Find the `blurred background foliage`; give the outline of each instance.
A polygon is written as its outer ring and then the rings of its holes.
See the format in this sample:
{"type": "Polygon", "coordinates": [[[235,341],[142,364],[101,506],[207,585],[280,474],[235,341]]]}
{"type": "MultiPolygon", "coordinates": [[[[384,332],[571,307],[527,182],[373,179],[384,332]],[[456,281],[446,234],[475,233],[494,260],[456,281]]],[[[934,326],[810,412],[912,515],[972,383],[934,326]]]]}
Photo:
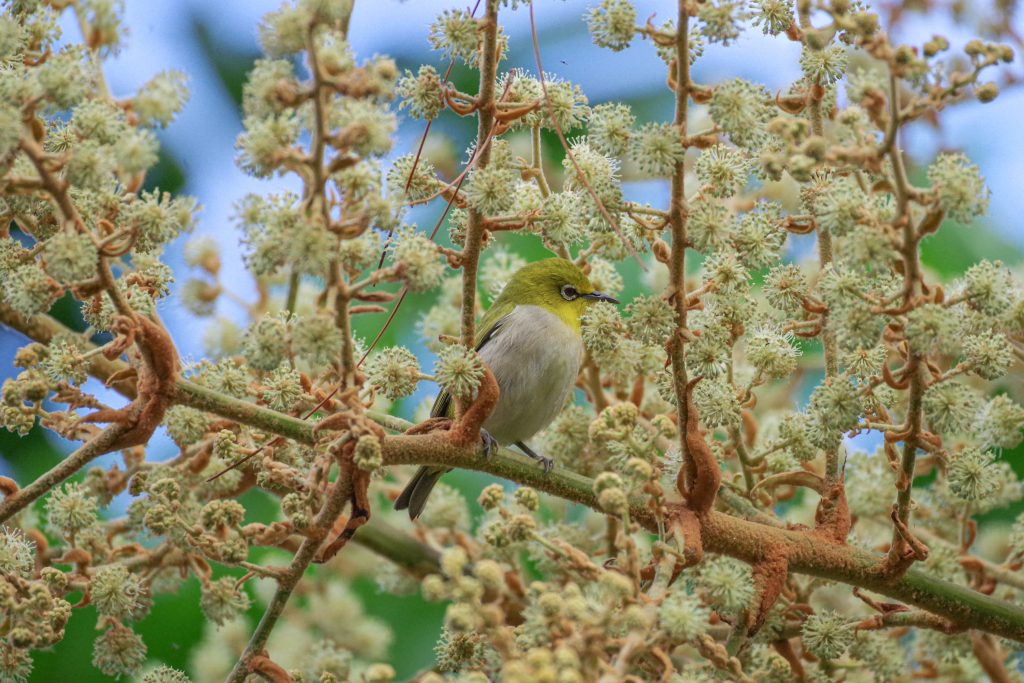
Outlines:
{"type": "MultiPolygon", "coordinates": [[[[246,75],[259,55],[255,37],[258,17],[279,4],[274,0],[230,0],[212,5],[198,0],[145,0],[127,3],[128,49],[113,61],[108,76],[113,84],[135,85],[162,68],[182,68],[188,72],[193,95],[182,119],[164,133],[159,164],[147,177],[147,188],[196,195],[204,206],[197,233],[214,235],[224,250],[228,283],[243,280],[238,248],[237,235],[230,221],[231,204],[256,184],[231,166],[230,148],[241,127],[241,97],[246,75]],[[209,116],[210,99],[219,100],[217,115],[209,116]]],[[[1019,212],[1019,193],[1000,191],[1024,183],[1024,159],[1007,151],[1024,148],[1019,116],[1024,104],[1019,88],[1007,89],[994,105],[964,104],[943,129],[917,123],[905,143],[911,154],[926,159],[941,147],[964,148],[980,167],[993,190],[991,219],[968,230],[944,229],[923,241],[922,262],[943,279],[954,277],[982,258],[999,259],[1016,269],[1021,264],[1024,233],[1012,217],[1019,212]]],[[[664,68],[646,42],[617,55],[592,47],[581,17],[590,3],[571,0],[538,6],[545,62],[550,70],[580,84],[593,104],[613,99],[629,103],[640,121],[671,119],[671,99],[663,84],[664,68]]],[[[460,4],[433,0],[357,0],[351,40],[361,58],[380,51],[393,57],[402,71],[433,63],[442,72],[446,64],[426,46],[427,25],[443,8],[460,4]]],[[[445,605],[425,603],[418,594],[396,595],[381,591],[369,571],[350,581],[367,614],[386,622],[394,635],[387,658],[401,679],[430,664],[445,605]]],[[[150,659],[187,671],[205,628],[198,582],[192,577],[174,594],[161,593],[137,630],[148,645],[150,659]]],[[[698,63],[696,78],[709,83],[734,75],[761,81],[773,90],[796,78],[795,59],[784,60],[786,46],[751,32],[728,51],[714,45],[698,63]]],[[[53,651],[38,653],[31,681],[89,683],[108,679],[90,664],[96,621],[94,607],[77,608],[62,642],[53,651]]],[[[0,429],[0,473],[22,482],[31,481],[59,461],[70,445],[37,428],[24,438],[0,429]]],[[[448,114],[434,123],[426,151],[442,174],[454,177],[464,144],[475,135],[475,118],[458,119],[448,114]]],[[[433,293],[409,296],[379,345],[407,344],[430,356],[415,339],[414,324],[435,298],[433,293]]],[[[970,26],[951,26],[947,13],[906,15],[895,37],[908,41],[939,32],[966,40],[972,33],[970,26]]],[[[170,310],[160,310],[186,359],[202,355],[201,325],[172,299],[170,310]]],[[[521,66],[532,71],[533,57],[524,12],[504,13],[511,42],[506,68],[521,66]]],[[[528,261],[550,255],[534,237],[502,233],[497,240],[528,261]]],[[[624,182],[627,199],[663,204],[667,188],[659,181],[624,182]]],[[[402,117],[393,157],[415,150],[424,124],[402,117]]],[[[256,490],[243,497],[250,521],[268,521],[276,515],[276,505],[256,490]]],[[[460,471],[445,480],[472,501],[490,478],[460,471]]],[[[78,331],[85,327],[75,305],[67,296],[52,311],[56,317],[78,331]]],[[[625,302],[639,292],[640,269],[626,260],[617,265],[626,282],[625,302]]],[[[459,64],[450,79],[461,91],[475,92],[477,74],[459,64]]],[[[384,316],[358,316],[356,336],[373,340],[384,316]]],[[[12,331],[0,328],[0,357],[10,358],[23,341],[12,331]]],[[[545,149],[551,169],[560,168],[562,149],[555,135],[546,132],[545,149]]],[[[425,384],[418,393],[395,408],[405,418],[434,390],[425,384]]],[[[655,11],[669,17],[674,2],[637,2],[640,17],[655,11]]],[[[431,227],[437,219],[437,208],[413,211],[407,220],[431,227]]],[[[383,561],[361,548],[351,548],[353,564],[364,567],[383,561]]],[[[159,457],[169,457],[175,446],[163,435],[151,450],[159,457]]],[[[174,245],[168,260],[184,280],[180,243],[174,245]]],[[[271,193],[287,183],[277,179],[258,183],[258,191],[271,193]]],[[[1024,458],[1016,452],[1004,456],[1024,478],[1024,458]]],[[[993,514],[1008,525],[1021,510],[1010,507],[993,514]]],[[[263,611],[265,601],[256,599],[248,617],[254,622],[263,611]]],[[[812,245],[808,238],[792,244],[793,254],[803,253],[812,245]]],[[[809,372],[803,383],[808,392],[821,378],[809,372]]],[[[0,379],[13,368],[6,362],[0,365],[0,379]]],[[[923,185],[923,168],[911,176],[923,185]]],[[[123,512],[116,500],[109,514],[123,512]]],[[[449,242],[443,225],[438,239],[449,242]]],[[[811,344],[803,350],[812,357],[816,350],[811,344]]],[[[1021,59],[1011,67],[1020,72],[1021,59]]]]}

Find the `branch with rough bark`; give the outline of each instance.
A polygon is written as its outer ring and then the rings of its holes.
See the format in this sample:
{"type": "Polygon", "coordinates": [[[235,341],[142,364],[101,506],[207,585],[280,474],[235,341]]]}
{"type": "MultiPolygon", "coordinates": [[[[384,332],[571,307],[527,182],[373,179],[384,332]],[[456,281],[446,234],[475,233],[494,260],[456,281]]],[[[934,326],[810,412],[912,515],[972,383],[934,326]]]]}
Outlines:
{"type": "MultiPolygon", "coordinates": [[[[859,586],[941,616],[959,628],[980,630],[1024,643],[1024,609],[970,589],[934,577],[914,567],[898,578],[883,569],[882,556],[849,545],[823,542],[822,538],[713,510],[700,519],[700,533],[705,551],[721,553],[755,565],[782,548],[789,559],[789,571],[859,586]]],[[[455,446],[444,432],[409,436],[394,433],[381,442],[385,465],[435,465],[484,472],[600,511],[592,479],[558,467],[547,475],[528,458],[503,447],[491,459],[482,458],[476,445],[455,446]]],[[[186,380],[177,381],[175,402],[306,444],[315,444],[314,424],[200,386],[186,380]]],[[[44,342],[47,330],[51,335],[59,330],[42,315],[15,328],[44,342]]],[[[631,501],[630,517],[653,533],[658,531],[657,521],[643,501],[631,501]]],[[[391,432],[404,431],[414,425],[399,418],[371,411],[367,416],[391,432]]],[[[744,499],[719,495],[744,507],[744,499]]],[[[310,562],[317,549],[307,549],[310,562]]],[[[2,322],[12,325],[9,316],[2,322]]]]}

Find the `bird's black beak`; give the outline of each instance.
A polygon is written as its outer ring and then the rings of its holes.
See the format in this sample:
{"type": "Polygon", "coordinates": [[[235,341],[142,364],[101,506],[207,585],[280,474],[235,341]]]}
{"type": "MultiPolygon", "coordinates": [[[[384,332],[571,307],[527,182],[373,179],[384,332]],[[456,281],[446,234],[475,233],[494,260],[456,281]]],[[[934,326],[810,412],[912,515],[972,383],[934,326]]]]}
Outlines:
{"type": "Polygon", "coordinates": [[[618,304],[619,302],[616,298],[604,293],[596,291],[588,294],[581,294],[582,298],[590,300],[608,302],[614,304],[618,304]]]}

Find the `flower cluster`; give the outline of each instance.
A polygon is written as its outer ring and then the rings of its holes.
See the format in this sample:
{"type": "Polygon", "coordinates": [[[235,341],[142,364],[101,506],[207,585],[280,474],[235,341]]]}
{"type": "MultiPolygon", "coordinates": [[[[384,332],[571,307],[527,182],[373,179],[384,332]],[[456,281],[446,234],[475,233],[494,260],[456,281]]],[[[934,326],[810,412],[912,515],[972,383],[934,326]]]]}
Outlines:
{"type": "MultiPolygon", "coordinates": [[[[113,98],[102,68],[126,38],[117,1],[8,2],[0,26],[0,321],[33,339],[14,354],[0,393],[0,426],[21,437],[42,429],[79,445],[33,483],[0,477],[0,681],[29,681],[34,651],[61,647],[75,606],[91,605],[98,620],[90,661],[102,675],[160,683],[265,677],[272,680],[388,683],[402,674],[425,682],[651,680],[903,680],[909,671],[946,680],[1009,679],[1020,653],[1024,515],[1006,533],[989,521],[1024,499],[1011,451],[1024,441],[1020,367],[1024,354],[1024,289],[1011,253],[965,263],[944,257],[987,212],[991,193],[978,165],[961,152],[944,152],[916,167],[901,149],[906,124],[924,119],[941,127],[944,110],[966,99],[993,102],[1012,48],[975,39],[958,49],[944,36],[906,45],[862,2],[680,1],[679,22],[645,20],[631,0],[596,0],[581,18],[596,47],[660,56],[671,118],[655,107],[591,101],[581,86],[551,72],[510,67],[506,57],[535,47],[501,28],[517,0],[440,11],[424,39],[453,70],[423,64],[401,72],[390,57],[357,55],[352,0],[289,0],[258,25],[262,49],[242,89],[237,165],[276,187],[236,199],[235,218],[254,297],[238,292],[217,241],[204,235],[183,243],[185,278],[164,257],[196,226],[197,203],[148,184],[160,152],[155,129],[170,125],[188,99],[184,74],[161,72],[136,92],[113,98]],[[569,402],[525,447],[544,467],[493,447],[478,459],[464,439],[494,395],[472,322],[542,250],[575,263],[597,289],[624,300],[621,306],[582,297],[532,298],[502,325],[543,305],[554,310],[583,346],[555,350],[581,360],[569,402]],[[702,83],[704,47],[728,50],[743,37],[794,42],[794,80],[776,92],[735,74],[702,83]],[[206,628],[184,671],[160,664],[145,620],[159,597],[189,583],[206,628]],[[366,599],[440,602],[433,662],[390,647],[403,630],[376,617],[390,608],[360,600],[366,577],[380,590],[366,599]],[[169,296],[205,325],[206,358],[182,358],[160,317],[169,296]],[[431,134],[418,148],[397,150],[401,120],[447,129],[454,117],[473,117],[480,137],[454,145],[431,134]],[[434,491],[416,520],[391,508],[407,478],[397,463],[420,465],[414,497],[434,491]],[[452,469],[475,468],[525,485],[482,484],[475,502],[452,469]],[[423,380],[439,385],[443,416],[406,402],[423,380]],[[635,180],[652,187],[648,202],[632,201],[635,180]]],[[[1011,2],[985,15],[985,33],[1013,37],[1011,2]]]]}

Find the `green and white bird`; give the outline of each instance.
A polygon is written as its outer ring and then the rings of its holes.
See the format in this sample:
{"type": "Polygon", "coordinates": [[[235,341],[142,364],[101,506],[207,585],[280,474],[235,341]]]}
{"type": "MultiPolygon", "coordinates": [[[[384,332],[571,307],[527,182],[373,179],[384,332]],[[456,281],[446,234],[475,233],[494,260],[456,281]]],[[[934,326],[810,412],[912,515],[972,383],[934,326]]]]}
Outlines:
{"type": "MultiPolygon", "coordinates": [[[[476,334],[476,349],[495,377],[500,390],[499,402],[482,427],[500,445],[515,445],[549,470],[553,461],[534,452],[524,443],[549,424],[565,405],[573,389],[583,356],[581,318],[591,304],[603,301],[618,304],[616,299],[595,289],[584,272],[570,261],[559,258],[551,258],[524,266],[513,275],[481,320],[476,334]]],[[[430,492],[440,477],[450,469],[424,466],[419,469],[395,502],[395,510],[407,509],[414,520],[423,510],[430,492]]],[[[452,417],[452,401],[447,391],[442,391],[432,407],[431,417],[452,417]]]]}

